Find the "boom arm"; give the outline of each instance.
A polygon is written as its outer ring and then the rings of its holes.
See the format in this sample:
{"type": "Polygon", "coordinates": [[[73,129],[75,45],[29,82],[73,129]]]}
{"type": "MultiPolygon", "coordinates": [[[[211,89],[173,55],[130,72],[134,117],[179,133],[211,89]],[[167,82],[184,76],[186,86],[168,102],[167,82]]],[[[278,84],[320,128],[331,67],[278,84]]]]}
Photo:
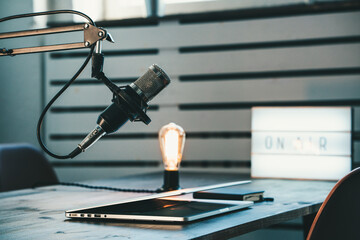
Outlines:
{"type": "Polygon", "coordinates": [[[21,54],[34,53],[55,51],[76,49],[87,48],[91,47],[92,45],[105,39],[111,42],[114,42],[110,34],[105,30],[101,28],[96,27],[88,23],[83,24],[71,26],[59,27],[40,29],[29,30],[4,33],[0,33],[0,39],[4,39],[13,38],[43,35],[60,33],[80,31],[84,31],[84,38],[83,42],[69,43],[62,44],[41,46],[21,48],[12,49],[8,49],[4,48],[0,49],[0,56],[13,56],[21,54]]]}

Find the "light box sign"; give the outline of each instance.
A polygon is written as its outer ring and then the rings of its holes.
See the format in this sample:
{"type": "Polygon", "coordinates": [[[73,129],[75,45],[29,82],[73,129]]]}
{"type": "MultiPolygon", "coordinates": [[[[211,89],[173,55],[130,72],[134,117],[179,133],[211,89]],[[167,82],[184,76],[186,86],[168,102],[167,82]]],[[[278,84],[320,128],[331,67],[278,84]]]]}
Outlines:
{"type": "Polygon", "coordinates": [[[351,152],[352,148],[351,137],[351,107],[254,107],[252,110],[252,129],[251,152],[251,177],[272,178],[307,179],[332,180],[337,180],[347,174],[351,169],[351,152]]]}

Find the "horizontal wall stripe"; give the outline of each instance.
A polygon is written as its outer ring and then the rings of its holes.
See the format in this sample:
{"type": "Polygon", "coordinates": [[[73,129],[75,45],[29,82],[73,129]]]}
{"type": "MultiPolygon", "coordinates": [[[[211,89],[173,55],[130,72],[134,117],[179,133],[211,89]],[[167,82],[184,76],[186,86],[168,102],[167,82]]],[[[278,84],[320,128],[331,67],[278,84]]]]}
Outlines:
{"type": "MultiPolygon", "coordinates": [[[[105,84],[101,81],[96,79],[77,79],[76,81],[71,84],[74,85],[103,85],[105,84]]],[[[114,83],[121,84],[128,84],[133,82],[138,79],[133,77],[131,78],[113,78],[110,80],[114,83]]],[[[69,80],[62,80],[58,79],[60,80],[50,80],[50,85],[53,86],[62,86],[66,84],[69,80]]]]}
{"type": "Polygon", "coordinates": [[[114,20],[98,21],[96,22],[97,26],[104,27],[122,27],[122,28],[126,27],[130,27],[155,26],[159,25],[160,19],[161,18],[155,17],[148,17],[146,18],[138,18],[128,19],[114,20]]]}
{"type": "Polygon", "coordinates": [[[237,161],[229,160],[218,160],[220,161],[214,160],[210,161],[206,160],[201,161],[197,160],[187,160],[181,162],[181,167],[210,167],[219,167],[230,168],[237,167],[246,168],[250,168],[251,165],[250,160],[241,160],[237,161]]]}
{"type": "Polygon", "coordinates": [[[243,131],[239,132],[240,131],[232,131],[230,132],[187,132],[186,134],[186,138],[197,138],[201,139],[212,138],[251,138],[251,132],[247,132],[243,131]]]}
{"type": "MultiPolygon", "coordinates": [[[[198,139],[219,138],[223,139],[234,138],[251,138],[251,132],[239,132],[234,131],[230,132],[186,132],[186,139],[198,139]]],[[[106,135],[101,139],[107,139],[111,140],[118,139],[158,139],[158,132],[154,133],[123,133],[106,135]]],[[[86,133],[84,134],[51,134],[50,139],[55,141],[74,140],[81,140],[88,134],[86,133]]]]}
{"type": "Polygon", "coordinates": [[[52,107],[50,110],[50,112],[55,113],[76,113],[93,112],[100,112],[104,110],[107,106],[83,106],[79,107],[52,107]]]}
{"type": "MultiPolygon", "coordinates": [[[[106,56],[104,57],[111,57],[116,56],[114,57],[124,56],[145,55],[155,55],[159,53],[159,49],[137,49],[133,50],[105,50],[101,52],[106,56]]],[[[50,54],[50,58],[54,59],[71,58],[82,58],[87,56],[88,55],[88,51],[76,51],[78,52],[58,53],[52,53],[50,54]]]]}
{"type": "MultiPolygon", "coordinates": [[[[55,113],[75,113],[96,112],[100,112],[109,106],[74,106],[72,107],[52,107],[50,110],[50,112],[55,113]]],[[[149,105],[148,111],[154,111],[159,110],[159,106],[157,105],[149,105]]],[[[110,103],[109,104],[110,106],[110,103]]]]}
{"type": "MultiPolygon", "coordinates": [[[[234,138],[251,138],[251,132],[245,131],[233,131],[229,132],[186,132],[186,138],[191,139],[210,139],[208,138],[214,139],[219,138],[223,139],[234,138]]],[[[158,133],[120,133],[116,134],[104,135],[103,139],[158,139],[158,133]]],[[[50,137],[51,140],[81,140],[88,134],[51,134],[50,137]]],[[[353,137],[354,141],[360,141],[360,132],[353,132],[353,137]]]]}
{"type": "MultiPolygon", "coordinates": [[[[89,161],[83,160],[85,161],[52,161],[51,164],[55,167],[157,167],[161,165],[162,161],[158,160],[148,161],[115,161],[117,160],[111,161],[89,161]]],[[[226,168],[231,167],[243,167],[250,168],[250,160],[241,160],[237,161],[231,160],[210,160],[212,161],[204,160],[187,160],[181,162],[181,167],[222,167],[226,168]]]]}
{"type": "Polygon", "coordinates": [[[336,100],[332,99],[330,100],[322,100],[300,101],[278,101],[256,102],[242,102],[220,103],[201,103],[183,104],[179,104],[178,106],[180,110],[221,110],[230,109],[228,110],[235,109],[247,109],[252,107],[265,106],[276,106],[274,107],[281,106],[360,106],[360,99],[340,100],[342,99],[336,100]]]}
{"type": "Polygon", "coordinates": [[[231,44],[221,45],[199,46],[194,46],[180,47],[179,52],[183,54],[189,53],[204,52],[222,51],[245,50],[257,49],[274,48],[278,48],[295,47],[304,46],[327,45],[334,44],[355,43],[360,42],[360,36],[348,36],[346,37],[323,38],[317,39],[309,39],[297,40],[283,41],[267,42],[251,43],[231,44]]]}
{"type": "Polygon", "coordinates": [[[318,14],[339,12],[354,11],[360,9],[360,3],[356,1],[348,1],[344,2],[335,2],[319,3],[299,5],[300,4],[286,6],[261,8],[245,9],[212,12],[209,15],[209,12],[202,13],[188,14],[187,15],[183,14],[168,16],[164,19],[178,19],[181,24],[207,23],[210,22],[229,21],[267,18],[282,17],[302,15],[310,15],[318,14]]]}
{"type": "Polygon", "coordinates": [[[360,68],[334,68],[332,69],[309,69],[299,70],[277,71],[253,72],[232,73],[210,74],[188,75],[183,75],[179,76],[179,80],[184,82],[197,81],[211,81],[230,80],[253,79],[281,78],[292,77],[324,76],[343,75],[360,74],[360,68]]]}
{"type": "Polygon", "coordinates": [[[71,161],[53,161],[51,162],[52,166],[57,167],[126,167],[155,167],[160,166],[160,160],[158,161],[120,161],[116,160],[110,161],[109,160],[105,161],[88,161],[84,160],[80,161],[73,161],[69,160],[71,161]]]}

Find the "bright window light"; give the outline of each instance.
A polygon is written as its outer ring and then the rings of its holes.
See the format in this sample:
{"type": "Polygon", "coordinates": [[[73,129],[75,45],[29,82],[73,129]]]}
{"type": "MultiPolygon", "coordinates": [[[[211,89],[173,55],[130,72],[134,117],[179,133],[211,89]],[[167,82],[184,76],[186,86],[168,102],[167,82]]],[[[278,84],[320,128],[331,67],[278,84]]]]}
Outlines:
{"type": "MultiPolygon", "coordinates": [[[[83,12],[91,17],[94,21],[115,20],[137,18],[147,18],[150,14],[150,1],[144,0],[89,0],[72,0],[72,5],[73,9],[79,11],[83,12]]],[[[84,22],[83,18],[78,16],[74,16],[74,22],[84,22]]]]}

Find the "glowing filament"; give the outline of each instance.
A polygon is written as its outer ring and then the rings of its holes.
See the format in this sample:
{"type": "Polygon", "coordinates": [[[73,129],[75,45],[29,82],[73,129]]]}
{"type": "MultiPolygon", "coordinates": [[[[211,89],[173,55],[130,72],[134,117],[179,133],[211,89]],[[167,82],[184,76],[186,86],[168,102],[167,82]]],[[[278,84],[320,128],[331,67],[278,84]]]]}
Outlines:
{"type": "Polygon", "coordinates": [[[182,157],[183,148],[184,148],[185,137],[185,133],[183,129],[179,126],[173,123],[170,123],[162,128],[159,133],[160,149],[161,147],[162,154],[165,170],[172,171],[178,170],[182,157]]]}

